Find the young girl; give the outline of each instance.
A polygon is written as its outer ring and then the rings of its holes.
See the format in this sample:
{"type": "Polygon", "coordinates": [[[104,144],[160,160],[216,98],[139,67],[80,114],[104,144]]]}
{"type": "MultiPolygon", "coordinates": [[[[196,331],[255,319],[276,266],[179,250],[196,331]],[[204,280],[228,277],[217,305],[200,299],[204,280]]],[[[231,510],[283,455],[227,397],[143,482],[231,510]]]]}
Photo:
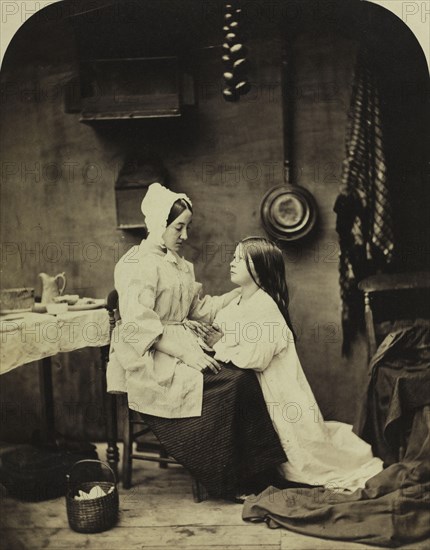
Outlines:
{"type": "Polygon", "coordinates": [[[201,285],[195,282],[193,265],[179,255],[192,221],[192,206],[188,196],[170,191],[155,182],[150,186],[142,203],[142,209],[149,235],[139,246],[135,246],[120,259],[115,268],[115,286],[118,292],[121,322],[114,332],[107,374],[108,392],[127,392],[129,408],[141,413],[167,451],[190,471],[206,488],[211,495],[230,497],[244,489],[256,475],[285,461],[285,456],[267,411],[259,384],[254,374],[232,367],[221,368],[220,364],[202,349],[203,341],[198,337],[204,327],[199,322],[212,323],[217,312],[239,294],[237,290],[218,297],[200,297],[201,285]]]}
{"type": "Polygon", "coordinates": [[[215,322],[225,334],[207,339],[216,352],[215,359],[224,362],[230,362],[242,369],[253,369],[257,374],[270,415],[288,459],[281,467],[282,476],[291,481],[340,489],[353,490],[364,485],[365,481],[382,470],[382,461],[372,456],[370,446],[352,433],[350,426],[337,422],[325,422],[300,364],[295,345],[295,340],[288,312],[288,291],[285,279],[285,268],[281,250],[266,238],[257,237],[243,240],[236,249],[231,266],[231,281],[240,286],[241,296],[233,300],[216,315],[215,322]]]}

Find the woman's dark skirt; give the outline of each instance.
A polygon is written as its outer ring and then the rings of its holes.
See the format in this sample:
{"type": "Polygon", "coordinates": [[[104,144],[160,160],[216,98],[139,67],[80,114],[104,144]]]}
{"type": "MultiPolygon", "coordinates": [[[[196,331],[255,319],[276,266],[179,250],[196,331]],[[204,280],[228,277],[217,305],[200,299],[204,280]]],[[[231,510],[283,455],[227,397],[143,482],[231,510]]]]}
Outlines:
{"type": "Polygon", "coordinates": [[[266,472],[273,472],[276,466],[286,461],[286,457],[275,431],[266,406],[258,380],[254,372],[240,369],[231,364],[225,365],[218,374],[205,373],[202,414],[200,417],[169,419],[146,415],[142,415],[167,452],[186,468],[189,472],[203,484],[212,497],[230,497],[239,492],[250,492],[261,489],[261,476],[266,472]]]}

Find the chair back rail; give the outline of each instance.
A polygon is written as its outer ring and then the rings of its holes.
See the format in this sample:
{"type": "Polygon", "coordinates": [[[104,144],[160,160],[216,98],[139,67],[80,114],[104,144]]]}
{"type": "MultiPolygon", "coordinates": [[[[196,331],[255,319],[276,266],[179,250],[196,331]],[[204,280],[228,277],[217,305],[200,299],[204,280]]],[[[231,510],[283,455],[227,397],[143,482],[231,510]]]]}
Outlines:
{"type": "Polygon", "coordinates": [[[377,294],[402,291],[408,291],[412,292],[408,296],[421,291],[428,293],[430,289],[430,272],[426,271],[421,271],[417,272],[380,274],[373,275],[363,280],[358,284],[358,288],[363,291],[364,295],[365,319],[366,331],[369,359],[373,356],[376,351],[378,343],[376,336],[374,306],[372,306],[372,296],[377,294]]]}
{"type": "Polygon", "coordinates": [[[120,318],[119,313],[119,298],[117,290],[113,289],[109,294],[107,298],[107,304],[106,308],[108,312],[110,329],[109,332],[109,340],[111,340],[112,334],[117,322],[120,318]]]}

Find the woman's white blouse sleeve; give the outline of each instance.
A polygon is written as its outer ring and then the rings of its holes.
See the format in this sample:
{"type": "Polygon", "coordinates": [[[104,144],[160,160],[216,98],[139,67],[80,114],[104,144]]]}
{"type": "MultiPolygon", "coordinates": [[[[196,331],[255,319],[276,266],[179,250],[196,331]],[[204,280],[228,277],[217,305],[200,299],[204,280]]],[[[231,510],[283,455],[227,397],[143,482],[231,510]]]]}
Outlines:
{"type": "Polygon", "coordinates": [[[202,289],[202,284],[194,281],[194,292],[188,317],[193,320],[201,321],[209,323],[213,323],[215,317],[220,310],[231,302],[236,297],[240,294],[240,289],[235,289],[227,293],[220,296],[214,296],[206,295],[203,297],[199,297],[202,289]]]}
{"type": "Polygon", "coordinates": [[[122,336],[135,350],[142,357],[161,336],[164,328],[159,317],[155,311],[155,306],[158,275],[156,266],[149,263],[135,271],[130,279],[122,284],[119,284],[120,309],[122,321],[122,336]]]}

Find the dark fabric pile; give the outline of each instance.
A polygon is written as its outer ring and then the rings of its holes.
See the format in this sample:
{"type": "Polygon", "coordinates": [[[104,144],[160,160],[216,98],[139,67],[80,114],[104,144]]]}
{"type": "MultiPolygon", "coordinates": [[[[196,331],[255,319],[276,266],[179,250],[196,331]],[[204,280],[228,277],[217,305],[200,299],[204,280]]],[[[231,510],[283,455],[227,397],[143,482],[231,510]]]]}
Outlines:
{"type": "Polygon", "coordinates": [[[309,488],[282,489],[272,486],[256,496],[250,497],[244,504],[243,519],[250,521],[265,521],[270,528],[284,527],[298,533],[330,539],[359,542],[377,546],[396,547],[430,537],[430,406],[428,388],[430,367],[430,334],[428,324],[418,322],[414,325],[391,333],[380,346],[371,363],[372,378],[379,369],[396,369],[400,377],[403,372],[414,373],[422,388],[417,390],[417,385],[392,386],[392,414],[387,415],[385,427],[391,426],[407,412],[413,412],[406,452],[401,462],[392,463],[380,473],[367,481],[365,488],[349,494],[317,487],[309,488]]]}
{"type": "MultiPolygon", "coordinates": [[[[400,448],[405,445],[405,439],[411,428],[412,422],[417,409],[430,404],[430,320],[418,319],[411,325],[401,327],[402,322],[397,323],[379,347],[369,366],[369,381],[358,417],[354,427],[354,432],[372,445],[373,452],[389,465],[398,461],[400,448]]],[[[414,434],[410,432],[409,443],[414,434]]]]}
{"type": "Polygon", "coordinates": [[[357,286],[359,281],[379,270],[383,271],[393,258],[394,239],[393,234],[391,208],[383,139],[382,120],[378,88],[367,50],[361,49],[357,58],[349,116],[349,124],[346,142],[346,156],[343,164],[341,188],[334,207],[337,216],[336,229],[339,235],[340,251],[340,287],[342,303],[343,354],[348,356],[352,340],[363,323],[363,298],[357,286]]]}

